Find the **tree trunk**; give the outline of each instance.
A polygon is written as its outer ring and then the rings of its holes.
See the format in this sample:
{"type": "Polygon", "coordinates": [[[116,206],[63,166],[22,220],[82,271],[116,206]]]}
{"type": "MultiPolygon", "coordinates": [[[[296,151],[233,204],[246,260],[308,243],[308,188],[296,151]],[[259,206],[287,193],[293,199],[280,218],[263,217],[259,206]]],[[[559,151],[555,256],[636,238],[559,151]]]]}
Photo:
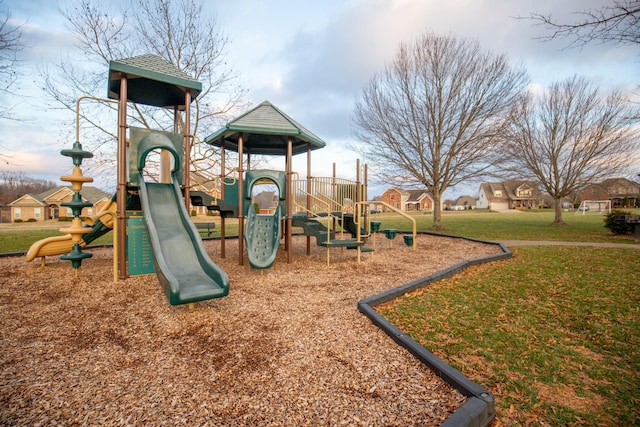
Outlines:
{"type": "Polygon", "coordinates": [[[555,216],[553,224],[556,225],[567,225],[563,222],[562,217],[562,202],[560,198],[556,198],[555,201],[555,216]]]}
{"type": "Polygon", "coordinates": [[[439,194],[433,194],[433,200],[434,204],[433,209],[433,227],[437,229],[442,227],[442,223],[441,204],[441,195],[439,194]]]}

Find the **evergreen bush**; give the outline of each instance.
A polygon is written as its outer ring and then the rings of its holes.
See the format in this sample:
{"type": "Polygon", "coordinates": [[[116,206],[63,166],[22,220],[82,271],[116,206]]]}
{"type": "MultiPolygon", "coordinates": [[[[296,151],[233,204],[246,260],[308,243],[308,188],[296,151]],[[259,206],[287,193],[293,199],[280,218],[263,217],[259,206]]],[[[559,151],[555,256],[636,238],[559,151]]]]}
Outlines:
{"type": "Polygon", "coordinates": [[[604,217],[604,227],[609,229],[612,233],[618,235],[633,234],[633,228],[632,224],[629,224],[616,218],[617,217],[625,215],[629,215],[633,214],[629,211],[619,210],[613,210],[604,217]]]}

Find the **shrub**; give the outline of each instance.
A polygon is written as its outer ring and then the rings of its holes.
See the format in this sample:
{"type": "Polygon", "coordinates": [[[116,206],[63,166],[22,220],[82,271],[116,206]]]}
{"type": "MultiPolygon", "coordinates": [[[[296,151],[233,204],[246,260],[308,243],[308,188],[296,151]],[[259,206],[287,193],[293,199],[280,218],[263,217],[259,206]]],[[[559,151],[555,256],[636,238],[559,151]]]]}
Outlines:
{"type": "Polygon", "coordinates": [[[604,221],[605,222],[604,227],[609,229],[613,234],[620,235],[629,234],[633,234],[633,224],[628,224],[623,221],[616,220],[616,216],[623,215],[628,215],[633,214],[629,211],[617,210],[613,210],[605,216],[604,221]]]}
{"type": "Polygon", "coordinates": [[[192,210],[191,212],[191,216],[194,217],[198,216],[197,215],[197,214],[196,210],[192,210]]]}
{"type": "Polygon", "coordinates": [[[25,221],[27,222],[36,222],[36,219],[34,218],[30,218],[25,221]]]}

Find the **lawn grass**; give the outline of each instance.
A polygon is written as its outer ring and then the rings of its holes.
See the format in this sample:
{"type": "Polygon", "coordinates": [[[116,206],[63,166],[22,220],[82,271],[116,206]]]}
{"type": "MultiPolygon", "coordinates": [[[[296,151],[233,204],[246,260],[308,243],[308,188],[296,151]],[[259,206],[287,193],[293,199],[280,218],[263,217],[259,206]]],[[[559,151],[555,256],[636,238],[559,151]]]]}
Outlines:
{"type": "MultiPolygon", "coordinates": [[[[443,233],[487,240],[544,240],[584,242],[588,241],[601,242],[634,243],[631,235],[619,236],[613,235],[604,226],[603,216],[595,214],[577,215],[572,212],[566,212],[564,218],[568,226],[552,226],[553,214],[550,210],[534,210],[511,214],[494,213],[483,210],[451,212],[443,212],[443,228],[436,231],[443,233]]],[[[31,230],[16,230],[12,228],[29,226],[25,223],[0,229],[0,253],[9,252],[26,252],[31,244],[43,238],[60,235],[58,228],[67,227],[68,223],[57,222],[51,222],[49,228],[38,228],[31,230]]],[[[411,224],[408,220],[394,213],[373,214],[371,219],[381,221],[381,228],[396,228],[400,230],[411,230],[411,224]]],[[[432,214],[423,212],[412,212],[411,214],[416,220],[418,230],[432,230],[432,214]]],[[[220,237],[220,218],[200,216],[196,218],[196,222],[217,222],[211,237],[220,237]]],[[[237,236],[237,219],[226,219],[226,236],[237,236]]],[[[112,244],[112,232],[91,243],[94,244],[112,244]]]]}
{"type": "MultiPolygon", "coordinates": [[[[32,244],[45,238],[56,236],[60,236],[59,228],[65,228],[69,226],[69,222],[51,222],[51,226],[46,228],[22,229],[30,225],[22,224],[17,224],[13,227],[0,229],[0,253],[15,253],[26,252],[32,244]]],[[[113,231],[108,233],[91,242],[90,245],[108,245],[113,243],[113,231]]],[[[232,219],[227,221],[226,227],[226,234],[229,236],[237,235],[238,231],[237,220],[232,219]]],[[[221,232],[219,220],[212,231],[211,238],[219,237],[221,232]]],[[[201,236],[206,235],[205,230],[201,230],[201,236]]]]}
{"type": "MultiPolygon", "coordinates": [[[[56,236],[60,236],[62,234],[56,229],[48,229],[18,230],[0,230],[0,253],[15,253],[26,252],[32,244],[45,238],[56,236]]],[[[91,245],[108,244],[112,244],[112,236],[110,232],[109,234],[101,237],[92,242],[91,245]]]]}
{"type": "MultiPolygon", "coordinates": [[[[633,243],[633,235],[620,236],[613,235],[604,225],[604,216],[596,214],[577,215],[573,212],[564,212],[563,219],[567,226],[552,225],[554,218],[554,212],[548,210],[526,210],[508,214],[479,210],[452,212],[444,212],[442,218],[443,228],[435,230],[442,233],[486,240],[549,240],[556,241],[633,243]]],[[[373,214],[373,219],[381,221],[381,228],[395,228],[405,230],[410,229],[411,223],[407,220],[394,213],[373,214]]],[[[430,213],[415,212],[411,214],[416,220],[418,230],[432,230],[433,218],[430,213]]]]}
{"type": "Polygon", "coordinates": [[[379,312],[422,345],[492,392],[496,399],[498,425],[640,425],[640,351],[637,346],[640,333],[640,266],[637,249],[609,249],[582,247],[552,247],[534,246],[517,248],[511,260],[474,267],[452,278],[438,282],[379,307],[379,312]]]}

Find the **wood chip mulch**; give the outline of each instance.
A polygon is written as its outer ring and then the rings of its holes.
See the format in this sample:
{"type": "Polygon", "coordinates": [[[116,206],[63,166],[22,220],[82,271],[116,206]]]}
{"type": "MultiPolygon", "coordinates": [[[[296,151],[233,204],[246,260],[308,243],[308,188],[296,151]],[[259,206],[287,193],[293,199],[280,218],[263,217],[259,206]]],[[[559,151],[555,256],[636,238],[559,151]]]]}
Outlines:
{"type": "Polygon", "coordinates": [[[114,283],[111,248],[93,249],[93,258],[84,261],[76,278],[69,262],[48,256],[45,268],[38,260],[28,263],[22,258],[0,258],[0,317],[1,321],[0,384],[0,425],[203,426],[404,425],[438,426],[466,400],[399,346],[356,310],[359,300],[471,258],[499,253],[497,246],[431,235],[419,235],[415,252],[397,238],[390,249],[383,234],[378,234],[376,255],[363,254],[361,264],[356,262],[356,251],[331,249],[331,266],[326,266],[326,251],[312,243],[312,254],[306,257],[306,239],[295,235],[293,263],[288,264],[282,249],[273,268],[262,272],[238,265],[237,240],[226,241],[226,259],[220,259],[220,241],[204,242],[211,256],[232,278],[229,297],[196,303],[194,307],[169,305],[154,275],[138,276],[114,283]]]}

